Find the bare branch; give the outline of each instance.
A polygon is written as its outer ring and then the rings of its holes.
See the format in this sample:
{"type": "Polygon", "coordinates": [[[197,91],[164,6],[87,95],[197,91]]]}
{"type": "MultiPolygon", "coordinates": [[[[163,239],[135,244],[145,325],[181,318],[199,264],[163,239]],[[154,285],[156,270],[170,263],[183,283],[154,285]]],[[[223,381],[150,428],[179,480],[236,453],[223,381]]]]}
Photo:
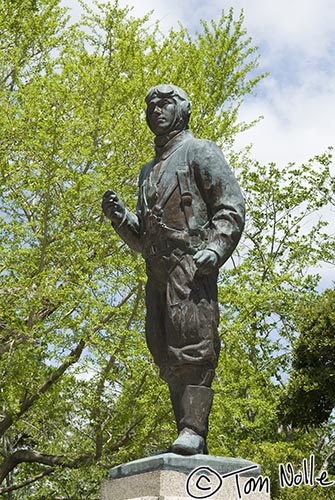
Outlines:
{"type": "MultiPolygon", "coordinates": [[[[117,355],[123,347],[128,334],[124,334],[120,339],[120,341],[117,347],[112,354],[102,372],[96,388],[96,402],[94,406],[92,414],[93,418],[96,423],[95,426],[96,436],[95,440],[96,452],[95,456],[97,460],[101,458],[102,454],[103,446],[102,423],[101,420],[100,403],[101,397],[103,393],[105,381],[117,358],[117,355]]],[[[136,288],[137,290],[135,302],[133,308],[126,325],[126,330],[127,332],[137,312],[142,292],[142,285],[140,282],[136,288]]],[[[123,303],[129,299],[131,295],[129,293],[123,303]]],[[[132,288],[131,294],[135,291],[132,288]]]]}
{"type": "MultiPolygon", "coordinates": [[[[61,466],[67,468],[75,468],[81,465],[89,464],[93,457],[89,454],[84,454],[71,461],[67,461],[65,456],[61,455],[49,455],[41,453],[37,451],[23,449],[25,450],[18,450],[6,458],[0,466],[0,484],[11,471],[21,463],[37,463],[42,465],[46,465],[52,467],[39,475],[39,477],[36,476],[30,480],[28,480],[28,484],[37,480],[44,476],[53,472],[56,466],[61,466]]],[[[26,485],[26,482],[21,485],[17,485],[16,490],[26,485]]],[[[4,490],[0,490],[1,493],[4,490]]]]}
{"type": "Polygon", "coordinates": [[[63,462],[65,457],[59,456],[55,456],[47,455],[31,450],[18,450],[6,458],[0,466],[0,483],[4,480],[9,473],[11,471],[18,465],[21,463],[37,463],[50,466],[54,466],[63,462]]]}
{"type": "MultiPolygon", "coordinates": [[[[147,415],[142,415],[131,424],[121,438],[108,449],[113,452],[117,451],[123,446],[128,443],[131,438],[131,432],[137,425],[143,421],[146,416],[147,415]]],[[[111,443],[112,439],[112,436],[107,440],[106,445],[107,446],[111,443]]]]}
{"type": "Polygon", "coordinates": [[[0,494],[8,493],[25,487],[30,485],[51,474],[55,471],[55,467],[49,467],[49,468],[42,472],[43,473],[38,474],[32,478],[21,483],[15,484],[9,487],[0,488],[0,494]]]}
{"type": "Polygon", "coordinates": [[[82,338],[78,344],[71,352],[64,362],[58,367],[46,381],[37,391],[36,393],[28,397],[23,400],[17,413],[7,415],[4,419],[0,421],[0,435],[3,435],[11,426],[15,420],[15,419],[19,418],[31,408],[36,401],[56,383],[68,368],[77,362],[81,355],[83,351],[86,344],[82,338]]]}

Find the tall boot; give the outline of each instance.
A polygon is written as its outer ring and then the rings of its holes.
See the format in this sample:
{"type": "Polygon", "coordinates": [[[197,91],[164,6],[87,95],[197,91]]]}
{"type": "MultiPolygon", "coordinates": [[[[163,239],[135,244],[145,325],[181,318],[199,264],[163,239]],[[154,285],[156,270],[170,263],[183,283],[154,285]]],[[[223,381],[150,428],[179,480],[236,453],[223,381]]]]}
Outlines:
{"type": "Polygon", "coordinates": [[[183,414],[182,409],[182,398],[185,388],[183,385],[169,384],[170,398],[174,412],[175,420],[178,432],[182,431],[181,430],[180,423],[182,419],[183,414]]]}
{"type": "Polygon", "coordinates": [[[170,448],[172,452],[185,455],[202,454],[207,453],[206,439],[208,431],[208,419],[212,404],[213,398],[213,392],[211,388],[203,386],[197,386],[187,385],[181,399],[181,409],[182,417],[178,424],[179,435],[177,439],[170,448]]]}

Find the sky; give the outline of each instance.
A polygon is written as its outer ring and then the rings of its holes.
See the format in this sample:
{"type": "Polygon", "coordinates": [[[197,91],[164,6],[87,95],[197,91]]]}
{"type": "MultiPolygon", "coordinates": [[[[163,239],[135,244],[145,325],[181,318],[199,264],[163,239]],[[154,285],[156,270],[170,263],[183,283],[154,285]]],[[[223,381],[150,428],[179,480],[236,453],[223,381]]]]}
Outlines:
{"type": "MultiPolygon", "coordinates": [[[[161,29],[166,32],[172,27],[177,27],[179,21],[192,32],[200,30],[200,20],[219,20],[223,8],[227,12],[230,7],[234,7],[237,18],[242,8],[245,16],[244,26],[253,43],[259,47],[259,71],[270,73],[256,88],[257,95],[249,97],[242,105],[240,111],[240,120],[249,122],[261,115],[265,118],[249,130],[237,136],[235,144],[237,150],[252,143],[252,156],[262,163],[275,162],[283,167],[290,162],[303,163],[315,155],[325,152],[328,146],[335,146],[335,0],[164,0],[119,0],[119,6],[128,6],[133,8],[132,13],[135,17],[143,16],[153,10],[151,20],[159,20],[161,29]]],[[[74,18],[79,16],[79,3],[75,0],[62,0],[63,4],[71,7],[74,18]]],[[[324,280],[335,279],[334,269],[325,270],[324,280]]],[[[87,4],[92,5],[94,0],[86,0],[87,4]]]]}

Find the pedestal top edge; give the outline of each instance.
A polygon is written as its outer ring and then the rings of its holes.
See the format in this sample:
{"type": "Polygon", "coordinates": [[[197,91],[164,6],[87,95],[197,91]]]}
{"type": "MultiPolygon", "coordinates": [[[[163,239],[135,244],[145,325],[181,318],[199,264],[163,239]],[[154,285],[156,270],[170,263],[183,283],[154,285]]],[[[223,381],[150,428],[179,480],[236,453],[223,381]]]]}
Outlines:
{"type": "Polygon", "coordinates": [[[200,467],[204,468],[208,467],[213,469],[221,475],[230,472],[237,471],[243,469],[250,469],[239,475],[249,477],[258,477],[261,473],[261,469],[259,465],[251,461],[240,458],[214,456],[201,454],[189,456],[184,456],[171,453],[164,453],[158,455],[147,457],[123,464],[117,466],[111,469],[110,474],[110,479],[117,479],[143,473],[164,470],[171,470],[187,474],[200,467]]]}

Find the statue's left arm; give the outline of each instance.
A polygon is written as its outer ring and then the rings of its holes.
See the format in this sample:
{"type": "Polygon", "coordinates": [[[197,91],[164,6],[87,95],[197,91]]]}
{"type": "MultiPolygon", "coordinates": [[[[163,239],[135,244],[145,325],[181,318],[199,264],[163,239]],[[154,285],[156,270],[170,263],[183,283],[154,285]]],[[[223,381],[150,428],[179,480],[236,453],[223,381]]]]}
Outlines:
{"type": "Polygon", "coordinates": [[[216,144],[210,141],[202,140],[198,140],[193,151],[191,162],[194,170],[195,180],[207,207],[209,218],[207,225],[208,242],[205,249],[215,252],[218,258],[218,266],[221,266],[229,258],[239,242],[244,227],[245,213],[245,204],[244,199],[237,181],[226,160],[222,152],[216,144]]]}

